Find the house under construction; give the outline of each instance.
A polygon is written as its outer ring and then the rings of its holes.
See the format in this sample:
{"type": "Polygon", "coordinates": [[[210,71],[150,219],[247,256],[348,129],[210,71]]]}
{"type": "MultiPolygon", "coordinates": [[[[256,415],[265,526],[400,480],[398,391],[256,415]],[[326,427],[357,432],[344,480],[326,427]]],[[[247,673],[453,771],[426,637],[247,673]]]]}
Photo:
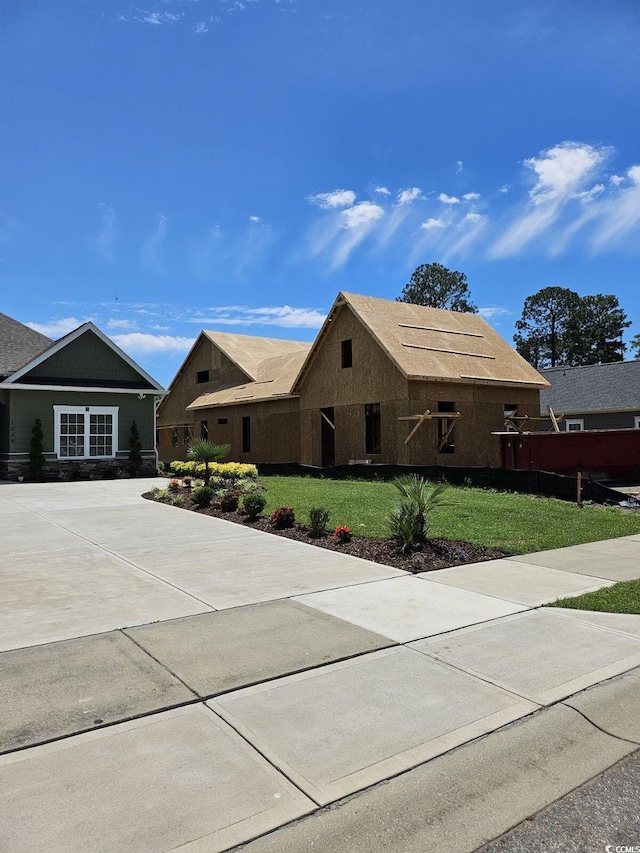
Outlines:
{"type": "Polygon", "coordinates": [[[420,465],[500,465],[500,444],[495,432],[503,431],[508,417],[530,418],[533,429],[540,410],[540,391],[550,385],[480,316],[341,292],[313,344],[207,331],[201,332],[158,409],[159,455],[163,460],[185,459],[189,440],[196,437],[231,446],[230,460],[260,463],[300,462],[325,467],[363,461],[420,465]]]}

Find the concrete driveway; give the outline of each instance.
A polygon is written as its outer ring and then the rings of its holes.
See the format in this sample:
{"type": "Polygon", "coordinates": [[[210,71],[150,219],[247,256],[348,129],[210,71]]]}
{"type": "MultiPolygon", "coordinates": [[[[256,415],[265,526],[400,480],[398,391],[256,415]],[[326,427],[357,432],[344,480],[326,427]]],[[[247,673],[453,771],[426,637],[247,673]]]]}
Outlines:
{"type": "Polygon", "coordinates": [[[640,743],[640,617],[540,608],[543,603],[640,575],[640,536],[417,576],[140,499],[140,492],[152,482],[124,481],[0,486],[1,563],[0,632],[0,849],[15,851],[222,851],[254,839],[247,849],[280,851],[473,850],[633,751],[640,743]]]}

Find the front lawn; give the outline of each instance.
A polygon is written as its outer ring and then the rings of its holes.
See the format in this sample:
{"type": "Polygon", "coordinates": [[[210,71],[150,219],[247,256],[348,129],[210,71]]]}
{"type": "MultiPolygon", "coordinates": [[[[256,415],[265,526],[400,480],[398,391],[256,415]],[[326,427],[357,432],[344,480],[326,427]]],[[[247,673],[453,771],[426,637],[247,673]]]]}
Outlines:
{"type": "MultiPolygon", "coordinates": [[[[470,488],[450,487],[445,497],[455,505],[436,508],[430,517],[429,535],[435,538],[464,541],[514,554],[520,554],[640,533],[640,512],[625,512],[620,509],[590,505],[580,509],[574,504],[551,498],[470,488]]],[[[323,506],[331,511],[331,526],[348,525],[354,535],[381,538],[389,535],[383,519],[394,503],[397,493],[391,482],[354,480],[340,481],[301,477],[266,476],[260,478],[267,490],[266,514],[283,505],[293,507],[298,520],[308,523],[308,510],[314,506],[323,506]]]]}
{"type": "Polygon", "coordinates": [[[549,605],[553,607],[570,608],[584,610],[631,614],[640,614],[640,579],[616,583],[612,586],[576,597],[558,600],[549,605]]]}

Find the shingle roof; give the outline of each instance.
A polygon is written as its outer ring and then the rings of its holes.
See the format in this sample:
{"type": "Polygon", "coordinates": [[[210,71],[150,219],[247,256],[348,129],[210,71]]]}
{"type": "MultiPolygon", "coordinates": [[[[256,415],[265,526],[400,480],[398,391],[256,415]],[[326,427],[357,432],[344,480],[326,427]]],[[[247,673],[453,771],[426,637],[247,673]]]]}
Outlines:
{"type": "Polygon", "coordinates": [[[550,404],[556,413],[575,414],[591,412],[629,410],[640,410],[640,360],[636,361],[618,362],[578,367],[558,367],[539,371],[553,386],[541,393],[541,412],[545,415],[550,404]]]}
{"type": "MultiPolygon", "coordinates": [[[[479,315],[444,310],[348,293],[340,293],[330,313],[329,320],[344,305],[348,305],[366,326],[382,348],[386,351],[403,375],[408,378],[429,379],[469,382],[482,381],[542,388],[547,386],[546,380],[530,365],[479,315]]],[[[314,351],[322,338],[326,323],[314,346],[314,351]]],[[[311,366],[312,354],[302,371],[311,366]]],[[[302,373],[295,386],[302,380],[302,373]]]]}
{"type": "Polygon", "coordinates": [[[289,395],[294,381],[311,347],[311,343],[227,333],[206,330],[202,333],[208,338],[234,362],[249,377],[253,380],[242,385],[236,385],[201,395],[186,408],[192,410],[218,405],[248,402],[289,395]]]}
{"type": "Polygon", "coordinates": [[[43,352],[54,343],[51,339],[8,316],[0,312],[0,375],[6,375],[15,371],[43,352]]]}

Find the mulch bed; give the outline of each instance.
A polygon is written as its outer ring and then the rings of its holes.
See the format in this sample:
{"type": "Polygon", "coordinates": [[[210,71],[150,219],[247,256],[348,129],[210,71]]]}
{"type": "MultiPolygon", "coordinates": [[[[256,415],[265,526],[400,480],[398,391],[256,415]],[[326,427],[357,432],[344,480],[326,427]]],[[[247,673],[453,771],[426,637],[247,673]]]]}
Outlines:
{"type": "MultiPolygon", "coordinates": [[[[203,509],[196,507],[187,491],[181,490],[185,504],[179,508],[244,525],[268,533],[397,568],[414,574],[426,572],[463,564],[498,559],[507,556],[504,552],[465,542],[430,538],[420,549],[408,554],[402,554],[394,540],[362,537],[353,537],[350,542],[342,543],[335,541],[331,533],[319,538],[312,538],[306,525],[299,523],[290,528],[276,529],[266,517],[262,516],[251,522],[241,512],[224,512],[212,507],[203,509]]],[[[157,501],[171,506],[171,498],[157,501]]],[[[150,492],[143,495],[147,499],[156,500],[150,492]]]]}

